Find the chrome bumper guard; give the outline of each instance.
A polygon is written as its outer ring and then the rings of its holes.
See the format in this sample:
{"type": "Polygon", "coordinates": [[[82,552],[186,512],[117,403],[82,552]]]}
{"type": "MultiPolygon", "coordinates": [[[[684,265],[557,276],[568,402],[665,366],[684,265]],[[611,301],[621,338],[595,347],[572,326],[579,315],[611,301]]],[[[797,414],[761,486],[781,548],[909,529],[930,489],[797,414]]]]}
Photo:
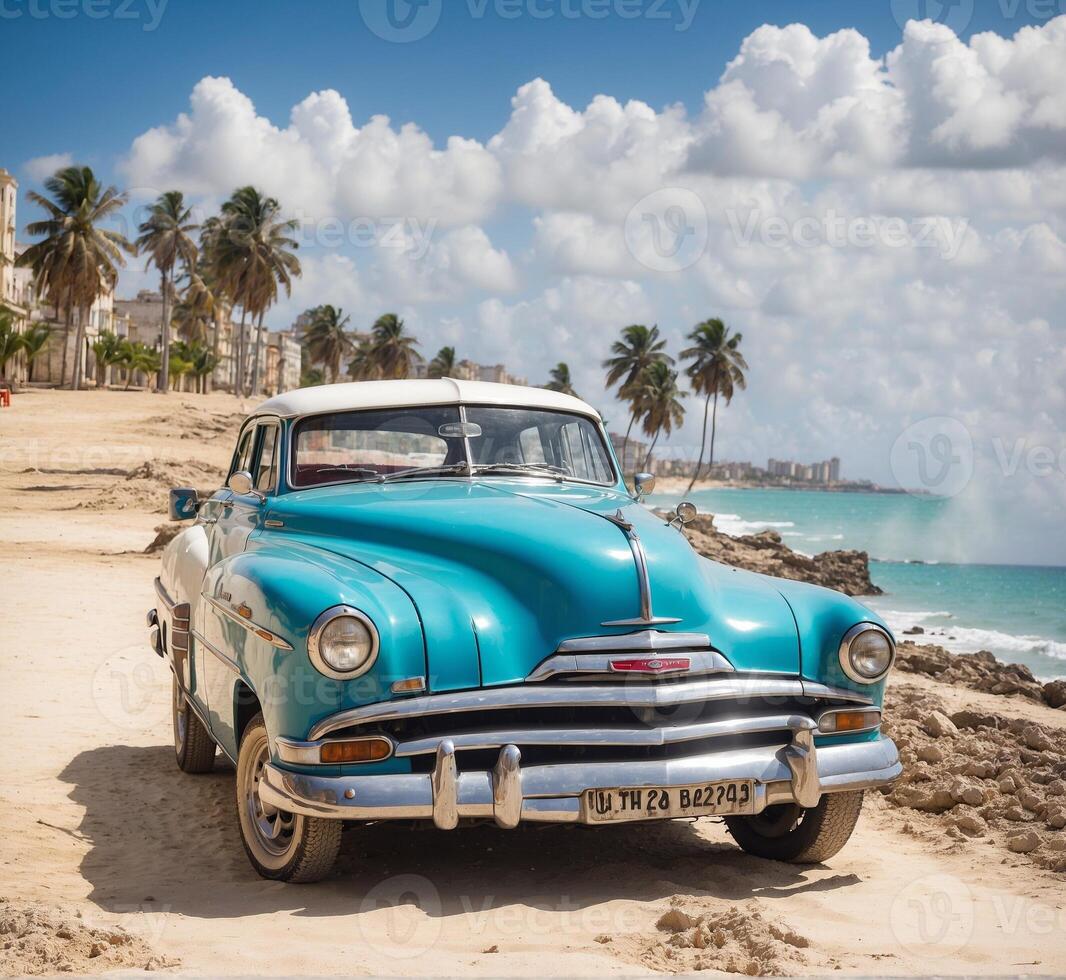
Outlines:
{"type": "Polygon", "coordinates": [[[595,788],[678,786],[733,779],[750,779],[755,782],[754,813],[774,804],[794,802],[804,807],[815,806],[823,793],[868,789],[892,783],[902,772],[896,745],[888,739],[815,748],[813,720],[795,727],[788,746],[735,749],[670,760],[539,765],[522,768],[519,748],[511,743],[502,747],[492,771],[458,772],[455,743],[449,738],[438,742],[433,772],[334,777],[298,774],[270,764],[264,768],[259,795],[265,802],[286,811],[316,817],[354,820],[431,819],[439,829],[455,829],[460,818],[494,819],[501,828],[512,829],[522,821],[583,823],[582,794],[595,788]]]}

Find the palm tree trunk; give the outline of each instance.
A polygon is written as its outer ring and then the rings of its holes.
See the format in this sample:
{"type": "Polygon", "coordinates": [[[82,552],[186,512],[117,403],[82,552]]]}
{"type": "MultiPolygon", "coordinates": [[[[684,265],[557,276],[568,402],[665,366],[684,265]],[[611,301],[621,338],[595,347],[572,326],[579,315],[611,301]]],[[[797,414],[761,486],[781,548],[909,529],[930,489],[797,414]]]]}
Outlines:
{"type": "Polygon", "coordinates": [[[91,307],[80,307],[79,312],[78,324],[75,334],[75,340],[74,359],[72,369],[72,390],[81,390],[84,371],[84,348],[86,326],[91,307]]]}
{"type": "Polygon", "coordinates": [[[717,410],[718,394],[716,389],[714,400],[714,406],[712,416],[712,427],[710,445],[709,471],[713,467],[714,459],[714,446],[716,427],[716,414],[717,410]]]}
{"type": "Polygon", "coordinates": [[[65,324],[63,338],[63,347],[61,363],[61,375],[59,381],[60,388],[66,384],[69,341],[73,314],[73,306],[68,304],[65,311],[65,324]]]}
{"type": "Polygon", "coordinates": [[[708,413],[710,398],[709,392],[705,399],[705,407],[703,423],[700,454],[694,474],[685,492],[687,494],[692,490],[693,486],[698,479],[702,465],[707,439],[707,429],[708,413]]]}
{"type": "Polygon", "coordinates": [[[240,396],[243,394],[244,382],[245,338],[245,324],[247,311],[242,304],[242,311],[236,347],[237,353],[235,368],[234,391],[235,395],[240,396]]]}
{"type": "Polygon", "coordinates": [[[251,386],[251,394],[254,395],[258,393],[261,387],[260,380],[260,361],[265,310],[261,310],[259,314],[257,324],[253,360],[251,386]]]}
{"type": "Polygon", "coordinates": [[[656,431],[655,435],[644,461],[644,470],[649,470],[652,456],[662,430],[660,426],[656,431]]]}
{"type": "Polygon", "coordinates": [[[629,424],[627,428],[623,442],[621,463],[623,471],[623,480],[624,482],[628,444],[633,426],[636,419],[636,412],[631,413],[629,424]]]}
{"type": "MultiPolygon", "coordinates": [[[[216,308],[213,314],[214,327],[212,345],[212,360],[217,368],[219,361],[220,336],[221,326],[221,316],[216,304],[216,308]]],[[[204,389],[203,393],[207,393],[215,367],[205,376],[204,389]]]]}
{"type": "Polygon", "coordinates": [[[163,321],[161,327],[162,357],[162,367],[159,375],[158,390],[164,393],[168,392],[169,371],[170,324],[169,307],[168,270],[164,268],[161,272],[162,302],[162,311],[163,321]]]}

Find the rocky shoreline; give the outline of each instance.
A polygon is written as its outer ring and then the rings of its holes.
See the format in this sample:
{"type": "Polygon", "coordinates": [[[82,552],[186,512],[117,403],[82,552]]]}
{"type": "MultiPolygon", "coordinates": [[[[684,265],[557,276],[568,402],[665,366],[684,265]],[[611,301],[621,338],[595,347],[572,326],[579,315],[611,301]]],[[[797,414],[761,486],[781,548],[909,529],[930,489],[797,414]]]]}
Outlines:
{"type": "Polygon", "coordinates": [[[852,550],[830,551],[811,557],[799,554],[784,544],[779,533],[769,530],[752,535],[733,537],[718,530],[714,525],[714,515],[701,514],[684,529],[695,550],[704,556],[729,565],[781,578],[812,583],[840,591],[850,596],[879,595],[882,591],[870,580],[869,559],[867,552],[852,550]]]}

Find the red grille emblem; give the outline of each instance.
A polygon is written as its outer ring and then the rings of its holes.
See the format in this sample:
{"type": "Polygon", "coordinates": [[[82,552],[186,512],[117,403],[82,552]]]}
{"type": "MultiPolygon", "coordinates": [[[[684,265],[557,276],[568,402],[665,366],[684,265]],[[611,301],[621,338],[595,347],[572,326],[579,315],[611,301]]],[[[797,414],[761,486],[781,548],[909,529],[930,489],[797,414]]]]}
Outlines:
{"type": "Polygon", "coordinates": [[[617,660],[610,660],[611,671],[620,672],[651,673],[659,673],[690,670],[691,660],[687,657],[658,658],[657,657],[617,660]]]}

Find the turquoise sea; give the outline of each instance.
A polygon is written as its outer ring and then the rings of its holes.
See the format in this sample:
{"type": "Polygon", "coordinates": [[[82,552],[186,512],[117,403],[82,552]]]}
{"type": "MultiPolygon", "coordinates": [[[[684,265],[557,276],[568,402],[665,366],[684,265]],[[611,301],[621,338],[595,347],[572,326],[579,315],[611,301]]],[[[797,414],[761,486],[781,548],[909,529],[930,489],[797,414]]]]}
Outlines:
{"type": "MultiPolygon", "coordinates": [[[[958,552],[958,542],[973,532],[966,513],[947,498],[901,494],[874,494],[758,489],[699,490],[687,496],[704,512],[714,513],[718,529],[735,536],[773,528],[792,549],[808,554],[837,549],[861,549],[871,555],[871,578],[886,594],[861,600],[881,614],[898,634],[916,624],[923,627],[929,640],[961,653],[987,649],[1004,661],[1026,664],[1040,679],[1066,676],[1066,567],[962,564],[952,560],[958,552]]],[[[664,493],[649,499],[656,506],[669,506],[677,501],[664,493]]]]}

